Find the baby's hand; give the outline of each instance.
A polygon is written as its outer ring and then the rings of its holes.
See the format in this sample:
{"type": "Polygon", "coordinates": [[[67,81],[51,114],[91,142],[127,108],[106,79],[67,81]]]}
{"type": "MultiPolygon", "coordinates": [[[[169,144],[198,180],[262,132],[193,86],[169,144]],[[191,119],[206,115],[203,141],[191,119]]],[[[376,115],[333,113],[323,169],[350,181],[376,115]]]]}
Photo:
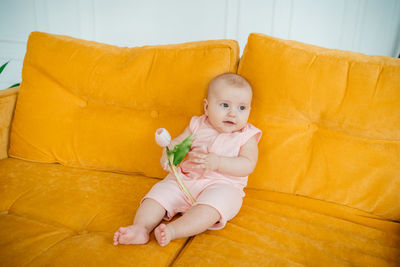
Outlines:
{"type": "Polygon", "coordinates": [[[166,149],[164,148],[161,159],[160,158],[160,163],[162,167],[165,171],[169,172],[171,171],[169,166],[168,159],[166,151],[166,149]]]}
{"type": "Polygon", "coordinates": [[[219,164],[220,159],[219,156],[214,153],[206,153],[208,154],[203,153],[193,152],[189,152],[188,154],[189,160],[198,165],[195,168],[204,169],[203,176],[209,172],[216,170],[218,170],[219,164]]]}

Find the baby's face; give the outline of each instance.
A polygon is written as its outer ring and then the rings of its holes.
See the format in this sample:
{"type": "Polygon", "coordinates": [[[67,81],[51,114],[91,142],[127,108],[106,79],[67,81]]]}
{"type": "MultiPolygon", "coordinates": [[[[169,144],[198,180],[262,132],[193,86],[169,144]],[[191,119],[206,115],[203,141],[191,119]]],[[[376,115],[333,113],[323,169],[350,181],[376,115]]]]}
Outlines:
{"type": "Polygon", "coordinates": [[[252,93],[250,88],[244,87],[239,87],[229,84],[224,81],[219,81],[213,86],[215,86],[209,94],[207,99],[204,100],[204,105],[205,113],[208,117],[210,123],[216,130],[222,133],[230,133],[241,130],[247,123],[250,112],[252,93]]]}

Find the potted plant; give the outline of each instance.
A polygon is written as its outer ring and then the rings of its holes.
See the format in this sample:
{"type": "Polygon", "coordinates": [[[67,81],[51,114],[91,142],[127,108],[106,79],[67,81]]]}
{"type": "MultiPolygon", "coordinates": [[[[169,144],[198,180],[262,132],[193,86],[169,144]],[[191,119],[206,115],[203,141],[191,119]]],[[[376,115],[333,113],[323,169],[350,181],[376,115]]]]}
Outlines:
{"type": "MultiPolygon", "coordinates": [[[[7,62],[3,64],[0,68],[0,74],[1,74],[9,62],[8,60],[7,62]]],[[[15,87],[20,85],[20,83],[17,83],[9,87],[10,88],[15,87]]]]}

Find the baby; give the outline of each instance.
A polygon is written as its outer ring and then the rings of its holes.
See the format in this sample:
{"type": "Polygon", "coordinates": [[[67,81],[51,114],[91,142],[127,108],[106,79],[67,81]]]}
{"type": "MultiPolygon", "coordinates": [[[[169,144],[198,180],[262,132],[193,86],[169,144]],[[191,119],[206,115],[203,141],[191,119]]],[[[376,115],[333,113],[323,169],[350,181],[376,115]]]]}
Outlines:
{"type": "MultiPolygon", "coordinates": [[[[250,112],[252,97],[252,88],[245,78],[233,73],[225,73],[214,78],[209,84],[208,95],[204,102],[204,115],[192,117],[190,124],[183,133],[174,139],[169,146],[170,149],[190,135],[194,134],[192,145],[186,159],[179,166],[177,170],[183,182],[195,200],[194,205],[181,189],[174,175],[170,173],[165,179],[157,183],[142,200],[134,219],[133,225],[126,227],[122,227],[114,234],[114,245],[121,244],[143,244],[149,242],[149,233],[155,228],[154,232],[157,241],[161,246],[165,246],[173,239],[188,237],[201,233],[209,229],[220,229],[239,212],[244,194],[243,190],[247,183],[247,176],[253,172],[258,158],[258,142],[261,137],[261,131],[247,122],[250,112]],[[160,223],[164,219],[170,221],[178,212],[184,215],[168,224],[160,223]]],[[[163,168],[170,172],[165,148],[160,162],[163,168]]]]}

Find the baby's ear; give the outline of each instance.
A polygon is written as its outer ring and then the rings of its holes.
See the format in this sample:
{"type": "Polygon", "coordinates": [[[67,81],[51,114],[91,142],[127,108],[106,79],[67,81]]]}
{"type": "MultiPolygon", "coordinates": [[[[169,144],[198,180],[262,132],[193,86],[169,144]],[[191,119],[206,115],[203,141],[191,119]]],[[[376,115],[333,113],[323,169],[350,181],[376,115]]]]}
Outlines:
{"type": "Polygon", "coordinates": [[[205,97],[204,102],[204,111],[205,115],[209,116],[208,115],[208,101],[205,97]]]}

